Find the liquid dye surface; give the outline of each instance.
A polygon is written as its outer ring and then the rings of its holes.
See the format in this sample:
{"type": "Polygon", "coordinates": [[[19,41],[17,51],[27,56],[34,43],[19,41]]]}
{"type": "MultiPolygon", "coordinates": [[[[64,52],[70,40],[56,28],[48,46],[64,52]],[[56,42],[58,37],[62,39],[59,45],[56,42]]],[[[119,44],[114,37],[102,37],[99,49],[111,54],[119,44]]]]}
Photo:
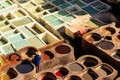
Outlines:
{"type": "Polygon", "coordinates": [[[19,17],[25,16],[24,13],[23,13],[19,11],[15,11],[14,14],[19,17]]]}
{"type": "Polygon", "coordinates": [[[26,46],[29,46],[28,42],[24,40],[20,40],[22,41],[19,41],[12,43],[17,50],[18,50],[26,46]]]}
{"type": "Polygon", "coordinates": [[[21,65],[17,65],[16,68],[19,72],[23,74],[28,73],[32,71],[34,67],[30,64],[19,64],[21,65]]]}
{"type": "Polygon", "coordinates": [[[56,52],[61,53],[59,54],[64,54],[72,52],[71,51],[70,47],[65,45],[60,45],[55,48],[56,52]]]}
{"type": "Polygon", "coordinates": [[[31,44],[31,45],[37,47],[35,48],[39,48],[45,45],[43,42],[36,37],[31,37],[27,39],[28,43],[31,44]]]}
{"type": "Polygon", "coordinates": [[[81,7],[85,6],[85,4],[84,4],[78,0],[74,0],[76,1],[71,1],[72,4],[76,4],[81,7]]]}
{"type": "Polygon", "coordinates": [[[31,3],[25,3],[24,6],[26,8],[31,8],[35,6],[35,4],[31,3]]]}
{"type": "Polygon", "coordinates": [[[41,4],[45,3],[45,0],[34,0],[36,3],[41,4]]]}
{"type": "Polygon", "coordinates": [[[50,24],[54,26],[57,26],[62,24],[63,22],[61,20],[57,20],[50,23],[50,24]]]}
{"type": "Polygon", "coordinates": [[[55,13],[55,16],[59,18],[60,18],[68,14],[70,14],[64,10],[61,10],[63,11],[59,11],[58,13],[55,13]]]}
{"type": "Polygon", "coordinates": [[[69,69],[72,71],[82,71],[83,69],[83,68],[80,64],[76,63],[71,64],[69,65],[69,69]]]}
{"type": "Polygon", "coordinates": [[[2,47],[3,49],[6,54],[14,52],[14,50],[12,46],[10,45],[12,44],[6,44],[2,47]]]}
{"type": "Polygon", "coordinates": [[[63,4],[59,6],[62,10],[63,9],[66,8],[70,6],[70,4],[66,3],[63,4]]]}
{"type": "Polygon", "coordinates": [[[108,50],[112,49],[114,46],[115,45],[111,42],[107,41],[103,41],[99,42],[98,46],[103,49],[108,50]]]}
{"type": "Polygon", "coordinates": [[[26,38],[27,37],[35,36],[34,35],[30,30],[25,27],[20,27],[19,30],[24,33],[25,36],[26,34],[26,38]]]}
{"type": "Polygon", "coordinates": [[[21,34],[17,34],[19,35],[16,35],[9,37],[9,41],[14,42],[16,42],[24,39],[24,36],[21,34]]]}
{"type": "Polygon", "coordinates": [[[61,0],[57,1],[59,0],[56,0],[52,2],[53,4],[57,5],[57,6],[65,3],[65,1],[61,0]]]}
{"type": "Polygon", "coordinates": [[[16,26],[20,26],[33,22],[30,18],[27,17],[25,18],[18,20],[11,22],[16,26]]]}
{"type": "Polygon", "coordinates": [[[42,58],[45,60],[50,60],[50,57],[46,54],[42,54],[42,58]]]}
{"type": "Polygon", "coordinates": [[[82,8],[89,13],[91,15],[96,14],[98,11],[91,7],[92,6],[89,6],[82,8]]]}
{"type": "Polygon", "coordinates": [[[8,1],[6,1],[1,4],[5,7],[8,7],[12,4],[8,1]]]}
{"type": "Polygon", "coordinates": [[[75,16],[69,15],[66,16],[62,19],[66,22],[70,21],[76,18],[73,17],[75,16]]]}
{"type": "Polygon", "coordinates": [[[44,20],[50,22],[55,21],[57,18],[55,16],[51,15],[49,16],[44,17],[44,20]]]}

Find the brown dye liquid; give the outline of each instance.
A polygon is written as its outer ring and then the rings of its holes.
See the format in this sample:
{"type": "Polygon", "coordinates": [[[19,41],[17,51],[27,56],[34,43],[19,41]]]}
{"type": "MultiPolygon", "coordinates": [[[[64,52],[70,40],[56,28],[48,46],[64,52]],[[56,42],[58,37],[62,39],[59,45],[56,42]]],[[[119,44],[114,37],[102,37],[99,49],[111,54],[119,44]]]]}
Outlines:
{"type": "Polygon", "coordinates": [[[83,68],[80,64],[76,63],[71,64],[69,65],[69,69],[72,71],[82,71],[83,69],[83,68]]]}
{"type": "Polygon", "coordinates": [[[61,46],[58,46],[55,48],[56,52],[60,53],[61,54],[65,54],[70,52],[71,50],[69,46],[63,45],[59,45],[61,46]]]}
{"type": "Polygon", "coordinates": [[[56,76],[52,73],[48,72],[46,73],[45,74],[45,75],[42,80],[57,80],[56,76]]]}

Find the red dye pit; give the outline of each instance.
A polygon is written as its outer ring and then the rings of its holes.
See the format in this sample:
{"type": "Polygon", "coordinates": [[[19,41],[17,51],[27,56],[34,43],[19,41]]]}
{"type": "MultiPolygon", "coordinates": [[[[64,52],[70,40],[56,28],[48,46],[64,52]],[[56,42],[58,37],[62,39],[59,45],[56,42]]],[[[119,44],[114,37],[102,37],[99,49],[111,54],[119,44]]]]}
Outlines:
{"type": "Polygon", "coordinates": [[[56,75],[62,77],[63,76],[61,72],[59,72],[59,71],[55,73],[56,75]]]}

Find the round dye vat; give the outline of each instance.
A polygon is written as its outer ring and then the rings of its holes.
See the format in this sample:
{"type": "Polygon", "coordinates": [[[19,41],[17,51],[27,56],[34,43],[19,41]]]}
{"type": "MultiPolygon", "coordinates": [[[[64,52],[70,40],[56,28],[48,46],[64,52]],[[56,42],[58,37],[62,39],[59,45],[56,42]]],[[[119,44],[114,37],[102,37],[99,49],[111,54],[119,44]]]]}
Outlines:
{"type": "Polygon", "coordinates": [[[107,41],[103,41],[99,42],[98,46],[103,49],[106,50],[112,49],[114,46],[115,45],[111,42],[107,41]]]}
{"type": "Polygon", "coordinates": [[[45,60],[49,60],[53,58],[54,56],[54,54],[53,53],[49,51],[45,51],[42,55],[42,58],[45,60]]]}
{"type": "Polygon", "coordinates": [[[56,47],[55,50],[57,52],[61,54],[64,54],[72,52],[71,51],[70,47],[66,45],[60,45],[56,47]]]}
{"type": "Polygon", "coordinates": [[[56,76],[52,73],[48,72],[46,73],[45,73],[44,77],[40,80],[57,80],[56,76]]]}
{"type": "Polygon", "coordinates": [[[83,64],[87,67],[92,67],[97,65],[98,63],[98,62],[95,58],[87,57],[84,62],[83,64]]]}
{"type": "Polygon", "coordinates": [[[74,63],[69,65],[69,69],[72,71],[82,71],[83,69],[83,67],[78,63],[74,63]]]}
{"type": "Polygon", "coordinates": [[[91,37],[96,41],[102,40],[100,39],[102,38],[100,34],[96,33],[92,33],[91,37]]]}
{"type": "Polygon", "coordinates": [[[21,60],[21,59],[20,55],[16,54],[13,54],[9,56],[9,60],[11,64],[15,64],[21,60]]]}
{"type": "Polygon", "coordinates": [[[70,72],[65,68],[64,67],[60,68],[57,72],[55,72],[56,75],[61,77],[65,76],[70,72]]]}
{"type": "Polygon", "coordinates": [[[10,79],[13,79],[17,77],[18,75],[18,74],[13,68],[9,68],[8,72],[6,73],[9,75],[10,79]]]}
{"type": "Polygon", "coordinates": [[[105,29],[109,31],[111,34],[111,35],[117,32],[116,31],[114,28],[110,27],[106,27],[105,29]]]}
{"type": "Polygon", "coordinates": [[[30,64],[26,63],[26,65],[24,62],[23,64],[17,65],[16,68],[19,72],[23,74],[31,72],[34,68],[32,64],[30,64]]]}

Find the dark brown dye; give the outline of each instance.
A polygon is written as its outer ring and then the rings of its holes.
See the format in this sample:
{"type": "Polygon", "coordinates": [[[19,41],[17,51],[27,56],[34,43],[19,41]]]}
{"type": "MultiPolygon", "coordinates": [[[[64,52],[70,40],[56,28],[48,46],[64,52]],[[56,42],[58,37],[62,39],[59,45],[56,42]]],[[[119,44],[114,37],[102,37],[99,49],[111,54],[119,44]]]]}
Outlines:
{"type": "Polygon", "coordinates": [[[26,62],[22,63],[16,66],[16,68],[19,72],[23,74],[31,72],[33,69],[34,68],[33,65],[29,64],[31,63],[24,63],[26,62]]]}
{"type": "Polygon", "coordinates": [[[103,49],[106,50],[112,49],[114,46],[115,45],[111,42],[107,41],[103,41],[99,42],[98,46],[103,49]]]}
{"type": "Polygon", "coordinates": [[[117,38],[120,39],[120,35],[118,35],[117,38]]]}
{"type": "Polygon", "coordinates": [[[96,41],[99,41],[101,39],[101,35],[97,33],[92,33],[91,37],[96,41]]]}
{"type": "Polygon", "coordinates": [[[55,50],[57,52],[61,54],[64,54],[72,52],[71,51],[70,47],[65,45],[60,45],[56,47],[55,50]]]}
{"type": "Polygon", "coordinates": [[[48,72],[44,74],[46,75],[41,79],[44,80],[57,80],[56,76],[52,73],[48,72]]]}
{"type": "Polygon", "coordinates": [[[114,55],[112,56],[118,59],[120,59],[120,50],[119,48],[116,52],[117,53],[114,55]]]}
{"type": "Polygon", "coordinates": [[[84,80],[95,80],[99,77],[98,76],[95,72],[90,69],[89,69],[87,73],[82,76],[84,80]]]}
{"type": "Polygon", "coordinates": [[[115,25],[117,28],[120,28],[120,21],[117,21],[115,25]]]}
{"type": "Polygon", "coordinates": [[[113,70],[109,67],[106,65],[104,65],[100,68],[102,69],[108,74],[106,75],[110,75],[111,74],[113,70]]]}
{"type": "Polygon", "coordinates": [[[53,58],[54,58],[54,54],[53,53],[49,51],[46,51],[42,54],[42,58],[45,60],[49,60],[53,58]]]}
{"type": "Polygon", "coordinates": [[[96,73],[89,69],[88,72],[88,73],[93,79],[93,80],[97,79],[98,75],[96,73]]]}
{"type": "Polygon", "coordinates": [[[74,63],[69,65],[69,69],[72,71],[82,71],[83,69],[83,67],[78,63],[74,63]]]}
{"type": "Polygon", "coordinates": [[[17,73],[13,68],[9,68],[8,72],[6,73],[9,75],[10,79],[16,78],[18,74],[17,73]]]}
{"type": "Polygon", "coordinates": [[[81,78],[75,75],[72,75],[69,80],[83,80],[81,78]]]}
{"type": "Polygon", "coordinates": [[[110,31],[111,35],[115,33],[117,31],[115,29],[111,27],[106,27],[108,28],[104,28],[109,31],[110,31]]]}
{"type": "Polygon", "coordinates": [[[105,39],[108,40],[112,40],[112,37],[110,36],[106,36],[105,39]]]}
{"type": "Polygon", "coordinates": [[[95,58],[87,57],[84,62],[83,64],[87,67],[92,67],[97,65],[98,63],[98,62],[95,58]]]}
{"type": "Polygon", "coordinates": [[[31,47],[31,49],[30,47],[26,53],[27,56],[30,57],[31,57],[36,54],[37,50],[36,49],[31,47]]]}
{"type": "Polygon", "coordinates": [[[65,76],[70,72],[65,68],[63,67],[61,68],[57,71],[61,74],[63,75],[61,77],[65,76]]]}

